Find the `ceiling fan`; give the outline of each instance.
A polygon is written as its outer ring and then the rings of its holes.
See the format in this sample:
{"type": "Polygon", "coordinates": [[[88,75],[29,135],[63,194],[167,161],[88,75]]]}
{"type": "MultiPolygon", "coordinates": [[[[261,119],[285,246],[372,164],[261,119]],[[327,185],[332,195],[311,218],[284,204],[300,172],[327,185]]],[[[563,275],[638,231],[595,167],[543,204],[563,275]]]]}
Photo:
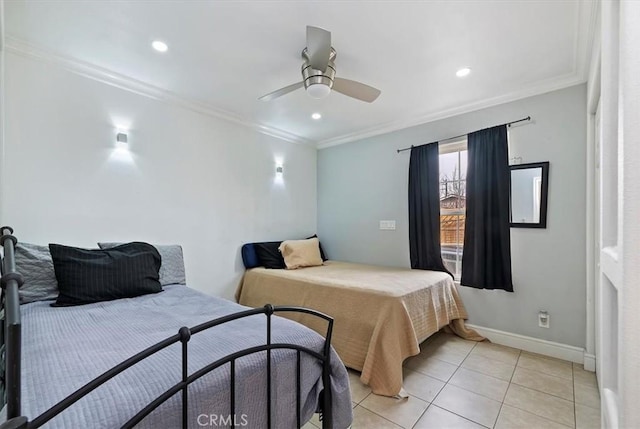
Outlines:
{"type": "Polygon", "coordinates": [[[353,80],[335,77],[336,71],[335,65],[336,51],[331,45],[331,33],[321,28],[311,26],[307,26],[307,45],[302,52],[303,63],[301,69],[303,81],[284,87],[259,98],[259,100],[266,101],[272,100],[300,88],[304,87],[307,93],[314,98],[322,98],[328,95],[332,89],[347,96],[370,103],[376,100],[382,91],[375,88],[353,80]]]}

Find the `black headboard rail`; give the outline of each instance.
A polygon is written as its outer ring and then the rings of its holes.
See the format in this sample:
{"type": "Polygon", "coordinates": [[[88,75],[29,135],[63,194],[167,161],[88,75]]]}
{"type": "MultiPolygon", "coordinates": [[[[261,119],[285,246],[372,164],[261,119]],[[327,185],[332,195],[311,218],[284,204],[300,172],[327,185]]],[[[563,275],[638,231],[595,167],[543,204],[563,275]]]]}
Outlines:
{"type": "Polygon", "coordinates": [[[15,258],[15,248],[17,240],[11,227],[1,226],[0,244],[3,248],[4,254],[1,265],[2,269],[1,283],[3,299],[4,315],[5,366],[5,389],[7,400],[7,418],[11,419],[21,415],[21,385],[20,381],[21,363],[21,323],[19,293],[19,288],[24,282],[23,277],[16,271],[15,258]]]}

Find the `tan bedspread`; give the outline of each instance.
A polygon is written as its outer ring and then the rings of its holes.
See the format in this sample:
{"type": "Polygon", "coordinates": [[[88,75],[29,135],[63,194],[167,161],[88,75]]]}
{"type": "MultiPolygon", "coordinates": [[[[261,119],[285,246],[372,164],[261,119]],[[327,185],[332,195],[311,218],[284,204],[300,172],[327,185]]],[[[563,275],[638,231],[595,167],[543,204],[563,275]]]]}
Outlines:
{"type": "MultiPolygon", "coordinates": [[[[240,304],[255,307],[270,303],[274,305],[294,305],[318,310],[334,318],[333,345],[346,366],[361,371],[361,380],[372,388],[373,393],[390,396],[398,395],[402,387],[402,364],[404,359],[419,353],[419,343],[445,326],[450,325],[454,332],[465,338],[481,341],[483,337],[463,326],[467,315],[454,283],[447,273],[365,265],[334,261],[327,261],[324,266],[292,270],[277,270],[258,268],[247,270],[236,294],[236,298],[240,304]]],[[[324,335],[327,323],[307,315],[297,315],[293,318],[324,335]]]]}

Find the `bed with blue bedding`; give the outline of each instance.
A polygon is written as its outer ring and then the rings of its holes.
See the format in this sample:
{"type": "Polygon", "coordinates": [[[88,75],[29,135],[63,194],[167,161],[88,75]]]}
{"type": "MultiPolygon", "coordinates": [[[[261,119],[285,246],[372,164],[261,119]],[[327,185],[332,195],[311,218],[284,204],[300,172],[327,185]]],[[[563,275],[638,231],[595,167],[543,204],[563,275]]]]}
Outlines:
{"type": "MultiPolygon", "coordinates": [[[[19,415],[29,417],[31,421],[94,379],[130,357],[176,334],[181,327],[191,327],[246,311],[251,308],[201,293],[181,284],[164,285],[162,292],[83,305],[55,307],[47,300],[18,305],[22,344],[19,376],[7,370],[7,378],[18,378],[21,395],[18,405],[19,415]]],[[[182,392],[178,391],[134,427],[144,428],[212,427],[293,428],[307,421],[321,408],[323,395],[330,394],[330,410],[326,427],[347,428],[353,419],[347,371],[334,350],[330,349],[328,378],[323,378],[323,363],[313,356],[296,349],[275,349],[250,354],[234,360],[234,378],[228,362],[188,384],[188,401],[184,407],[182,392]],[[298,399],[296,385],[297,373],[300,377],[298,399]],[[298,417],[296,411],[297,399],[300,405],[298,417]],[[269,417],[266,403],[271,403],[269,417]]],[[[182,343],[177,342],[142,360],[81,398],[44,425],[49,428],[121,428],[137,413],[183,379],[182,343]]],[[[261,313],[230,321],[205,330],[195,330],[188,340],[188,363],[185,374],[194,374],[211,363],[247,349],[263,346],[270,331],[269,344],[294,344],[322,354],[326,347],[325,338],[300,324],[275,315],[268,317],[261,313]]],[[[12,268],[5,265],[3,282],[8,284],[5,298],[12,294],[12,268]]],[[[7,343],[11,342],[11,327],[16,315],[7,314],[8,334],[7,343]]],[[[6,397],[16,411],[16,402],[9,385],[6,397]]],[[[2,412],[3,422],[8,412],[6,405],[2,412]]],[[[12,307],[5,301],[6,311],[12,307]]]]}
{"type": "MultiPolygon", "coordinates": [[[[46,301],[22,305],[23,327],[22,409],[25,416],[37,416],[71,393],[124,359],[174,334],[180,326],[192,326],[249,308],[197,292],[183,285],[170,285],[157,294],[74,307],[54,308],[46,301]]],[[[180,344],[176,344],[146,359],[105,384],[51,421],[50,428],[118,428],[149,402],[180,380],[181,372],[180,344]]],[[[265,342],[266,319],[262,314],[224,324],[196,335],[190,340],[189,369],[191,373],[221,357],[265,342]]],[[[265,352],[242,358],[236,365],[236,423],[247,422],[246,427],[266,428],[266,412],[262,398],[266,398],[265,352]]],[[[189,427],[202,427],[204,422],[220,421],[229,415],[229,369],[227,364],[190,385],[189,406],[189,427]]],[[[274,428],[294,428],[296,415],[290,411],[297,398],[291,384],[296,372],[295,351],[272,351],[274,428]]],[[[332,387],[334,428],[349,427],[351,419],[351,405],[348,380],[345,368],[334,351],[332,358],[332,387]]],[[[307,421],[316,411],[322,384],[322,365],[311,357],[302,357],[302,421],[307,421]]],[[[276,316],[273,320],[272,342],[299,344],[321,352],[324,342],[322,337],[304,326],[276,316]]],[[[139,428],[176,428],[181,426],[181,398],[176,395],[144,419],[139,428]]]]}

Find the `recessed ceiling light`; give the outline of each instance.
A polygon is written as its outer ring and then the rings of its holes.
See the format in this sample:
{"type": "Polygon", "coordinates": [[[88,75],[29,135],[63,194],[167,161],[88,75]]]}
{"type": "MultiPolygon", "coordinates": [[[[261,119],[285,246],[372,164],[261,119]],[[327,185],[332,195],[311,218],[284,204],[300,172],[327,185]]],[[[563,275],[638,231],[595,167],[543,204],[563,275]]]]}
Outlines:
{"type": "Polygon", "coordinates": [[[312,119],[317,120],[321,119],[322,117],[322,115],[321,114],[316,112],[311,115],[312,119]]]}
{"type": "Polygon", "coordinates": [[[464,77],[465,77],[470,74],[471,70],[471,69],[466,67],[458,70],[457,69],[456,76],[461,78],[464,77]]]}
{"type": "Polygon", "coordinates": [[[156,40],[152,42],[152,46],[156,51],[161,52],[165,52],[169,49],[168,48],[167,44],[161,41],[157,40],[156,40]]]}

